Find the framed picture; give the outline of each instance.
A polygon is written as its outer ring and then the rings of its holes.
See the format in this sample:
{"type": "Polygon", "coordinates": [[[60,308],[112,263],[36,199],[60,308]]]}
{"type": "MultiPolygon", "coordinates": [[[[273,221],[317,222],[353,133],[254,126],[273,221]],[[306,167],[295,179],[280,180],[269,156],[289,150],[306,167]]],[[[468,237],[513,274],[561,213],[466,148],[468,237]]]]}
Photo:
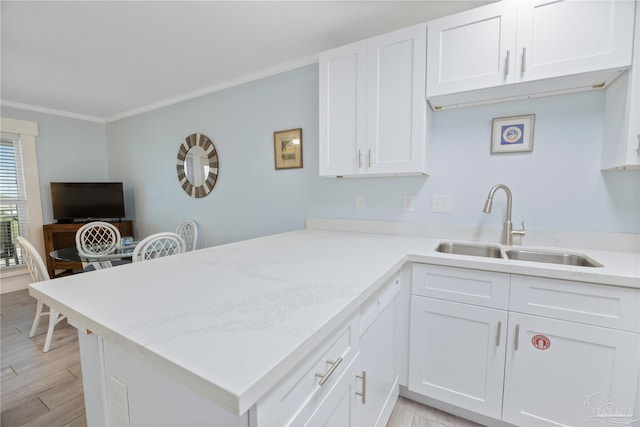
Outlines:
{"type": "Polygon", "coordinates": [[[275,166],[276,170],[280,169],[303,168],[302,145],[302,131],[301,127],[296,129],[292,129],[274,132],[274,144],[275,166]]]}
{"type": "Polygon", "coordinates": [[[497,118],[493,118],[492,127],[491,153],[530,152],[533,148],[534,123],[535,115],[527,115],[497,118]]]}

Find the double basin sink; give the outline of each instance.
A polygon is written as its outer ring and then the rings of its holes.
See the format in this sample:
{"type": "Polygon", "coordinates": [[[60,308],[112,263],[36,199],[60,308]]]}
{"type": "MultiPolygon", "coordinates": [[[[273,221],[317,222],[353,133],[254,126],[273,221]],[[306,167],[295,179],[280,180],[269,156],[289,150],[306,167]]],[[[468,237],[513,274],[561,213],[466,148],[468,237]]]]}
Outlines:
{"type": "Polygon", "coordinates": [[[455,242],[442,242],[437,246],[436,251],[443,253],[472,256],[514,260],[566,265],[586,267],[602,267],[603,265],[590,258],[580,254],[564,252],[533,250],[517,248],[503,249],[500,247],[492,245],[459,243],[455,242]]]}

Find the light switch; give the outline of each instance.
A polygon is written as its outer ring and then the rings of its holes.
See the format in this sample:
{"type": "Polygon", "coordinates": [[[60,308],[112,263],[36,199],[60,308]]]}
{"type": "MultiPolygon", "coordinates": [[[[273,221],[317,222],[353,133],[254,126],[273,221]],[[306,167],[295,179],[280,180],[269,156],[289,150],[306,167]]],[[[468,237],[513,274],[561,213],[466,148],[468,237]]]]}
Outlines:
{"type": "Polygon", "coordinates": [[[364,209],[365,207],[365,196],[363,195],[357,195],[355,205],[356,203],[356,209],[364,209]]]}
{"type": "Polygon", "coordinates": [[[403,198],[403,211],[415,211],[415,197],[412,195],[404,195],[403,198]]]}

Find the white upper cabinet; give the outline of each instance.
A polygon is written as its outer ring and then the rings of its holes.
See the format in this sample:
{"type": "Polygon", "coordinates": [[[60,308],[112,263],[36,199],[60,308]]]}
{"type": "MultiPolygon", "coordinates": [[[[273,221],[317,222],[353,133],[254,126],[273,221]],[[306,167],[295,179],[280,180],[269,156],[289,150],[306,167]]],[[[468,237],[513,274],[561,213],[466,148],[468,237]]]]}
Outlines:
{"type": "Polygon", "coordinates": [[[516,34],[516,3],[503,1],[428,22],[427,63],[427,92],[428,98],[441,95],[500,85],[513,80],[513,68],[516,34]]]}
{"type": "Polygon", "coordinates": [[[624,0],[597,0],[591,1],[569,0],[520,0],[499,2],[428,22],[427,98],[434,109],[499,100],[517,99],[534,95],[592,89],[606,86],[631,65],[634,1],[624,0]]]}
{"type": "Polygon", "coordinates": [[[320,58],[320,126],[319,171],[321,176],[361,176],[412,175],[425,174],[426,115],[426,103],[423,96],[425,83],[426,39],[426,25],[422,24],[321,53],[320,58]]]}
{"type": "Polygon", "coordinates": [[[633,62],[630,70],[606,88],[604,130],[602,160],[601,169],[640,169],[640,7],[637,7],[634,41],[633,62]]]}
{"type": "Polygon", "coordinates": [[[358,173],[362,164],[362,148],[366,143],[366,91],[367,43],[364,41],[341,47],[324,53],[320,55],[319,100],[319,119],[320,125],[319,130],[320,144],[319,151],[320,163],[319,167],[320,175],[352,175],[358,173]]]}

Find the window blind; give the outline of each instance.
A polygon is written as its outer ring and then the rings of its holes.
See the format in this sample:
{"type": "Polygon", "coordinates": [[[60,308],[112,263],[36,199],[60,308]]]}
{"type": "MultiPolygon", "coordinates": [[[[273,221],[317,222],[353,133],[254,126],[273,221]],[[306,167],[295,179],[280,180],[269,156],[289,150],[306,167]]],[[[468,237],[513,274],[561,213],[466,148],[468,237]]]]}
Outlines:
{"type": "Polygon", "coordinates": [[[21,264],[21,258],[16,243],[16,236],[21,235],[28,239],[28,233],[29,227],[24,169],[19,135],[4,132],[0,134],[0,269],[21,264]]]}

